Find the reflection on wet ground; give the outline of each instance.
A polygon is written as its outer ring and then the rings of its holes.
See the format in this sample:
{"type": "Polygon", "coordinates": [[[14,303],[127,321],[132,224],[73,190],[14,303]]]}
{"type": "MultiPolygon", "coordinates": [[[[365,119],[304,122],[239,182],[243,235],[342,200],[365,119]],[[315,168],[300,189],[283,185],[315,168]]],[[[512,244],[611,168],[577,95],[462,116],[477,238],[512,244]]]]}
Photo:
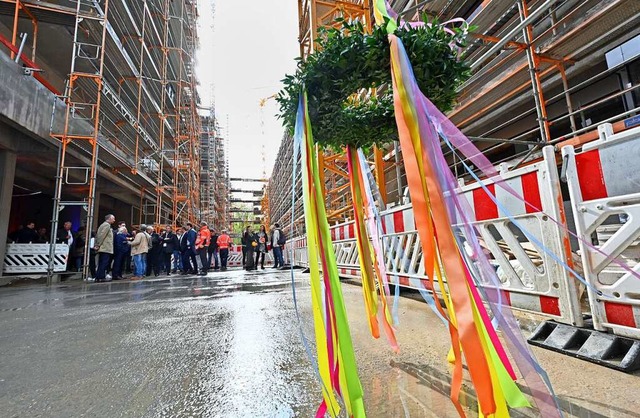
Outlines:
{"type": "Polygon", "coordinates": [[[289,295],[282,290],[290,285],[286,274],[249,274],[233,273],[203,278],[173,278],[135,282],[115,282],[89,285],[71,284],[67,286],[5,289],[0,294],[0,348],[4,356],[0,368],[0,406],[12,416],[150,416],[202,416],[241,417],[312,416],[317,401],[313,373],[300,344],[289,295]]]}
{"type": "MultiPolygon", "coordinates": [[[[249,273],[238,271],[213,273],[206,277],[171,277],[145,281],[92,284],[73,283],[54,286],[25,286],[0,289],[0,409],[3,416],[29,417],[36,416],[59,417],[85,416],[108,417],[183,417],[313,417],[320,401],[320,389],[301,340],[291,295],[290,273],[270,270],[249,273]]],[[[358,286],[343,286],[369,417],[457,417],[449,398],[450,372],[444,358],[449,347],[446,330],[433,319],[423,303],[409,299],[401,300],[399,338],[402,352],[395,356],[383,341],[370,338],[358,286]]],[[[540,352],[541,362],[559,383],[560,403],[570,417],[635,417],[633,395],[625,399],[615,386],[632,390],[640,381],[637,376],[624,375],[554,353],[540,352]],[[581,382],[575,381],[575,365],[584,367],[581,382]],[[603,378],[597,385],[588,381],[603,378]]],[[[295,273],[304,334],[313,336],[307,275],[295,273]]],[[[466,380],[461,400],[471,416],[478,416],[475,395],[466,380]]],[[[514,411],[513,417],[537,417],[535,410],[514,411]]]]}

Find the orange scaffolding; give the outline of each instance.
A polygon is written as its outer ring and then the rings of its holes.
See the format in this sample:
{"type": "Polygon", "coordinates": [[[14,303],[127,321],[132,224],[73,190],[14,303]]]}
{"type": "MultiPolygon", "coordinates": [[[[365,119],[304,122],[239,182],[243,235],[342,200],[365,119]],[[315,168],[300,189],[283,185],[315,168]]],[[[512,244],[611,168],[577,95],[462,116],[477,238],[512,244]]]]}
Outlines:
{"type": "MultiPolygon", "coordinates": [[[[317,48],[315,41],[318,36],[318,29],[322,27],[333,26],[337,18],[343,18],[347,20],[359,20],[370,30],[373,23],[373,13],[370,0],[298,0],[299,22],[299,33],[300,55],[303,60],[317,48]]],[[[326,198],[327,214],[329,221],[340,221],[352,215],[351,203],[345,191],[348,187],[348,172],[346,159],[344,154],[325,153],[321,150],[317,150],[321,180],[326,198]]],[[[383,158],[383,151],[376,147],[373,152],[372,158],[375,169],[376,178],[383,201],[387,201],[386,185],[384,173],[388,165],[383,158]]]]}
{"type": "Polygon", "coordinates": [[[61,115],[52,114],[51,137],[58,141],[59,147],[52,225],[53,243],[59,222],[59,213],[63,207],[79,206],[85,209],[87,226],[84,275],[87,276],[90,237],[102,190],[97,181],[107,175],[114,185],[110,192],[120,192],[119,187],[132,195],[130,201],[140,201],[132,207],[131,217],[140,224],[160,225],[199,221],[202,216],[200,197],[200,116],[198,112],[199,100],[195,70],[195,51],[198,46],[197,25],[198,12],[196,0],[142,0],[131,2],[116,0],[67,1],[49,0],[0,0],[0,14],[10,18],[11,40],[0,34],[0,44],[25,67],[25,74],[33,76],[66,104],[64,123],[58,123],[61,115]],[[54,39],[61,50],[70,45],[70,64],[54,51],[39,45],[38,38],[45,46],[54,39]]]}
{"type": "MultiPolygon", "coordinates": [[[[87,210],[86,225],[83,277],[88,277],[90,252],[89,247],[94,221],[97,171],[98,167],[98,137],[100,130],[105,48],[106,23],[109,7],[109,0],[104,0],[103,4],[83,4],[79,0],[76,4],[74,38],[70,72],[65,97],[66,108],[64,122],[64,130],[60,133],[51,135],[60,141],[57,169],[52,226],[52,243],[56,243],[56,237],[59,221],[59,212],[63,206],[81,205],[87,210]],[[88,186],[87,200],[66,201],[62,200],[64,188],[77,186],[78,182],[71,180],[69,176],[70,171],[84,172],[84,181],[79,185],[88,186]],[[90,148],[91,163],[89,167],[69,166],[67,158],[67,151],[70,144],[79,142],[81,147],[90,148]],[[87,121],[91,127],[89,132],[74,132],[71,121],[78,118],[87,121]],[[98,35],[94,41],[81,39],[84,30],[98,35]]],[[[49,257],[48,276],[48,284],[50,284],[53,276],[55,247],[51,244],[49,257]]],[[[20,1],[16,3],[16,10],[20,1]]]]}
{"type": "MultiPolygon", "coordinates": [[[[580,144],[597,138],[597,122],[612,122],[614,132],[624,128],[623,119],[638,113],[638,106],[629,105],[614,111],[606,117],[594,113],[595,109],[612,107],[626,95],[639,94],[640,84],[631,82],[617,90],[586,94],[589,85],[599,83],[623,70],[623,63],[603,70],[604,54],[610,49],[638,35],[640,22],[640,3],[632,0],[593,1],[515,0],[497,2],[493,1],[443,0],[418,1],[396,0],[389,3],[405,20],[417,20],[422,12],[443,21],[461,16],[477,28],[465,52],[465,59],[471,64],[472,76],[460,89],[459,104],[448,116],[496,163],[512,161],[515,167],[538,159],[540,148],[547,144],[580,144]],[[576,105],[576,96],[588,96],[586,104],[576,105]],[[580,128],[578,117],[583,119],[580,128]],[[598,70],[589,71],[590,66],[598,70]]],[[[335,17],[359,18],[358,12],[367,8],[366,2],[299,0],[300,30],[300,50],[303,58],[313,50],[318,27],[331,24],[335,17]]],[[[402,203],[405,186],[398,146],[374,156],[379,186],[393,186],[394,204],[402,203]],[[379,174],[386,171],[386,182],[379,174]]],[[[332,178],[343,174],[339,156],[326,155],[319,162],[324,165],[329,211],[333,215],[338,215],[336,201],[332,194],[333,187],[339,188],[343,183],[332,178]]],[[[451,166],[456,170],[460,169],[460,162],[450,155],[451,166]]]]}

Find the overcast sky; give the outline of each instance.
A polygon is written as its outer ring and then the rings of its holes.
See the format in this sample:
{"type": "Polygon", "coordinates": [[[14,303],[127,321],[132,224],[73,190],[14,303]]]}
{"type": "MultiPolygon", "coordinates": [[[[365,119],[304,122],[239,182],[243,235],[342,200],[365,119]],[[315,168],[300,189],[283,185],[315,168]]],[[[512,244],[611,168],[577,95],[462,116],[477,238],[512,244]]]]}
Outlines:
{"type": "Polygon", "coordinates": [[[224,134],[229,140],[230,173],[232,177],[245,177],[258,178],[262,176],[263,168],[261,156],[261,145],[265,143],[267,176],[270,175],[282,136],[283,130],[280,120],[276,119],[277,101],[270,99],[261,113],[259,100],[280,91],[282,78],[295,70],[295,58],[299,53],[298,43],[297,4],[296,0],[199,0],[200,16],[200,49],[197,68],[203,105],[208,106],[213,88],[217,116],[224,134]],[[263,115],[264,129],[260,128],[263,115]],[[216,10],[212,14],[212,3],[216,10]]]}

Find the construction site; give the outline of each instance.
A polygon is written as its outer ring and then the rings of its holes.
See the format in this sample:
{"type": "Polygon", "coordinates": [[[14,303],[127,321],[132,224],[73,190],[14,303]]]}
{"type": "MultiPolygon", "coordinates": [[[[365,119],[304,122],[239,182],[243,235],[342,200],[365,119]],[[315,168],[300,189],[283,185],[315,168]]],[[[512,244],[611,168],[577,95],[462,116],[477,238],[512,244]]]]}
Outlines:
{"type": "MultiPolygon", "coordinates": [[[[515,168],[540,160],[542,147],[553,144],[559,149],[569,144],[578,146],[598,139],[598,124],[611,123],[614,133],[632,127],[633,123],[626,120],[637,114],[640,104],[640,36],[640,2],[629,0],[585,1],[581,0],[518,1],[424,1],[401,0],[388,2],[403,20],[414,21],[425,15],[443,22],[456,18],[464,18],[474,29],[464,55],[474,73],[459,91],[458,105],[447,115],[494,164],[515,168]]],[[[299,53],[303,59],[313,51],[319,28],[334,24],[336,18],[358,19],[370,25],[372,20],[372,3],[368,0],[338,1],[299,0],[299,53]]],[[[408,203],[401,151],[397,144],[386,149],[376,149],[369,158],[387,209],[408,203]]],[[[330,222],[339,223],[353,218],[348,196],[348,179],[345,156],[326,151],[319,163],[323,167],[327,212],[330,222]]],[[[291,179],[293,152],[293,139],[285,135],[276,160],[281,162],[271,177],[275,179],[290,179],[286,185],[280,180],[277,187],[269,187],[270,218],[288,227],[291,213],[291,179]]],[[[301,196],[301,181],[298,177],[296,190],[300,190],[295,214],[296,236],[304,232],[301,196]]],[[[449,152],[450,166],[462,181],[470,179],[457,157],[449,152]]]]}
{"type": "MultiPolygon", "coordinates": [[[[490,292],[498,290],[502,301],[523,321],[535,321],[528,343],[625,371],[639,370],[640,360],[633,349],[621,348],[637,345],[640,337],[640,313],[638,280],[640,223],[633,217],[638,204],[638,174],[625,163],[640,158],[640,2],[629,0],[585,1],[454,1],[389,1],[399,19],[415,22],[422,18],[435,19],[444,26],[464,21],[472,28],[459,52],[468,64],[472,75],[459,86],[456,106],[444,116],[424,109],[443,160],[451,171],[452,193],[460,198],[458,219],[449,219],[451,229],[472,227],[479,238],[476,252],[484,252],[497,279],[476,278],[478,286],[490,292]],[[607,347],[605,351],[594,350],[595,340],[607,347]]],[[[389,282],[398,287],[439,294],[443,284],[434,284],[426,270],[417,214],[424,208],[411,204],[421,178],[407,182],[406,162],[399,141],[382,148],[373,148],[364,165],[372,174],[368,181],[375,191],[377,212],[366,216],[379,219],[378,236],[389,282]]],[[[366,281],[359,243],[361,218],[355,216],[346,154],[320,149],[316,142],[318,179],[325,201],[332,247],[340,278],[366,281]]],[[[279,164],[271,177],[279,180],[269,190],[270,219],[285,226],[293,238],[288,262],[304,267],[314,264],[308,254],[310,231],[305,229],[301,159],[294,160],[294,139],[286,134],[278,153],[279,164]],[[297,203],[292,209],[292,194],[297,203]]],[[[320,28],[341,24],[337,18],[361,21],[364,28],[372,28],[372,1],[299,1],[299,38],[301,59],[313,54],[320,28]]],[[[430,198],[420,195],[420,202],[428,205],[430,198]]],[[[307,173],[316,169],[307,163],[307,173]]]]}
{"type": "Polygon", "coordinates": [[[53,0],[49,1],[3,0],[0,5],[0,71],[3,81],[0,91],[0,162],[1,175],[0,260],[4,259],[6,236],[33,221],[38,228],[45,228],[50,241],[56,242],[55,232],[70,220],[74,232],[84,225],[88,235],[111,213],[129,225],[179,225],[188,221],[228,224],[228,166],[224,139],[212,108],[202,108],[195,71],[196,53],[199,46],[197,30],[199,13],[197,1],[143,0],[53,0]]]}
{"type": "Polygon", "coordinates": [[[637,417],[640,403],[635,391],[640,375],[640,141],[640,0],[299,0],[240,2],[229,0],[0,0],[0,352],[0,410],[10,416],[412,417],[637,417]]]}

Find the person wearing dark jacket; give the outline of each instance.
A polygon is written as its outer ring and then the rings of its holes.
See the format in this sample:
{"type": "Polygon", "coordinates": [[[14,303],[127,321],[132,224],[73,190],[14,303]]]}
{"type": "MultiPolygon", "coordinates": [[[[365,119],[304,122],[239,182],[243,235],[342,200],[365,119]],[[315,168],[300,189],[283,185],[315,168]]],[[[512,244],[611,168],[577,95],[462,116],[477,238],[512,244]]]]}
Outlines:
{"type": "Polygon", "coordinates": [[[72,256],[75,246],[74,237],[74,233],[72,230],[72,224],[69,220],[63,223],[63,227],[58,229],[56,235],[56,242],[59,244],[66,244],[69,248],[69,256],[67,260],[67,271],[71,271],[73,264],[72,259],[71,254],[72,256]]]}
{"type": "Polygon", "coordinates": [[[67,244],[70,248],[73,246],[74,238],[74,234],[72,230],[72,224],[69,220],[63,223],[63,227],[57,230],[56,239],[57,243],[67,244]]]}
{"type": "Polygon", "coordinates": [[[122,274],[123,272],[124,262],[127,256],[130,252],[130,246],[128,243],[129,240],[128,235],[128,230],[124,227],[120,227],[117,232],[114,238],[114,260],[112,270],[112,280],[119,280],[123,279],[122,274]]]}
{"type": "Polygon", "coordinates": [[[258,245],[258,238],[255,233],[251,232],[251,226],[247,226],[244,234],[242,240],[246,247],[246,255],[245,266],[244,264],[246,270],[256,270],[254,255],[254,251],[258,245]]]}
{"type": "Polygon", "coordinates": [[[172,227],[168,225],[162,235],[160,236],[162,245],[162,251],[163,263],[167,276],[171,276],[171,259],[172,255],[177,248],[179,248],[180,244],[178,241],[177,235],[173,232],[172,227]]]}
{"type": "Polygon", "coordinates": [[[20,244],[37,243],[39,239],[38,234],[35,229],[35,222],[31,221],[26,222],[26,226],[19,230],[16,235],[16,243],[20,244]]]}
{"type": "Polygon", "coordinates": [[[280,228],[279,224],[276,222],[272,228],[272,232],[270,237],[271,245],[273,250],[274,262],[274,268],[282,269],[284,268],[283,249],[286,242],[286,236],[280,228]]]}
{"type": "Polygon", "coordinates": [[[183,262],[183,274],[196,274],[198,271],[195,249],[195,245],[197,234],[191,223],[187,223],[184,228],[185,231],[181,237],[180,246],[183,262]]]}
{"type": "Polygon", "coordinates": [[[242,262],[243,266],[246,264],[247,248],[245,244],[244,235],[243,233],[243,235],[241,238],[241,242],[242,258],[242,262]]]}
{"type": "MultiPolygon", "coordinates": [[[[123,262],[123,273],[127,273],[128,274],[132,273],[132,258],[130,248],[129,246],[129,250],[126,255],[123,262]]],[[[128,229],[126,230],[128,231],[129,230],[125,221],[122,221],[118,222],[118,228],[117,226],[116,231],[123,227],[128,229]]],[[[127,232],[126,237],[129,241],[133,241],[133,237],[132,233],[127,232]]]]}
{"type": "Polygon", "coordinates": [[[219,260],[218,247],[217,240],[219,236],[217,231],[214,228],[212,231],[211,242],[209,248],[208,266],[211,267],[212,260],[214,261],[214,265],[213,269],[218,271],[219,267],[219,260]]]}
{"type": "Polygon", "coordinates": [[[163,263],[163,256],[160,236],[150,225],[147,229],[147,232],[151,237],[150,241],[151,245],[147,255],[148,259],[147,270],[147,276],[151,276],[152,272],[155,277],[157,277],[160,275],[161,267],[163,263]]]}
{"type": "Polygon", "coordinates": [[[73,260],[76,271],[82,271],[82,266],[84,261],[85,245],[85,227],[81,226],[78,230],[74,238],[75,245],[73,250],[72,255],[73,260]]]}
{"type": "Polygon", "coordinates": [[[265,225],[261,225],[257,237],[258,241],[258,245],[255,249],[256,254],[255,265],[255,269],[257,269],[259,264],[264,271],[264,265],[265,257],[267,250],[267,241],[269,238],[265,225]]]}
{"type": "Polygon", "coordinates": [[[38,243],[48,243],[50,238],[47,234],[47,229],[43,227],[42,227],[38,229],[38,237],[39,235],[38,243]]]}

